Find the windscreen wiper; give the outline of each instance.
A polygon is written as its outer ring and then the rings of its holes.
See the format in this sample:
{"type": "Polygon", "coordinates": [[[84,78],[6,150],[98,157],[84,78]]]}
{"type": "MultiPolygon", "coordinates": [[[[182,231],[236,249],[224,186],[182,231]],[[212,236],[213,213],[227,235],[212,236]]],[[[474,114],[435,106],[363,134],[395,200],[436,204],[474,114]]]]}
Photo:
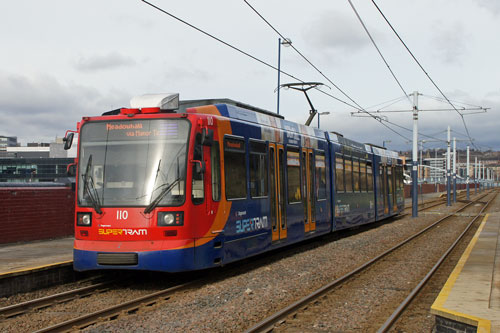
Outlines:
{"type": "Polygon", "coordinates": [[[168,194],[173,188],[180,180],[180,178],[175,179],[171,184],[163,184],[156,188],[153,192],[159,188],[160,187],[165,186],[165,187],[151,203],[145,208],[144,213],[147,214],[149,213],[156,207],[166,194],[168,194]]]}
{"type": "Polygon", "coordinates": [[[99,205],[99,198],[96,188],[95,190],[94,182],[92,177],[88,177],[91,169],[92,161],[92,154],[91,154],[87,163],[86,169],[84,174],[82,175],[83,179],[84,187],[83,192],[87,194],[95,211],[99,214],[102,214],[102,211],[99,205]],[[90,189],[89,183],[89,179],[92,187],[92,189],[90,189]],[[93,194],[92,192],[93,189],[93,194]]]}

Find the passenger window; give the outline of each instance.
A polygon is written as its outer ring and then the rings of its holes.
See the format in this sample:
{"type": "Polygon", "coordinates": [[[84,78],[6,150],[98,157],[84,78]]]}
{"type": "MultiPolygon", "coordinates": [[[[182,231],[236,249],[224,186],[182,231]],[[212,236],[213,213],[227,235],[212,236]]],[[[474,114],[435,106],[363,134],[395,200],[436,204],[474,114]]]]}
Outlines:
{"type": "Polygon", "coordinates": [[[345,192],[344,177],[344,165],[343,158],[342,156],[337,154],[336,157],[336,167],[335,171],[336,183],[336,192],[345,192]]]}
{"type": "Polygon", "coordinates": [[[350,158],[346,156],[345,161],[345,186],[346,192],[351,192],[353,191],[352,182],[352,162],[350,158]]]}
{"type": "Polygon", "coordinates": [[[300,156],[298,151],[294,151],[288,150],[287,153],[287,179],[288,189],[287,187],[288,193],[288,203],[296,203],[301,201],[301,197],[300,166],[300,156]]]}
{"type": "Polygon", "coordinates": [[[360,161],[360,189],[362,192],[366,192],[367,191],[367,187],[366,170],[366,162],[364,161],[360,161]]]}
{"type": "Polygon", "coordinates": [[[193,160],[198,162],[193,163],[192,176],[192,200],[194,204],[201,204],[204,200],[204,171],[200,168],[203,161],[203,147],[201,144],[201,134],[197,134],[195,143],[193,156],[193,160]]]}
{"type": "Polygon", "coordinates": [[[316,153],[316,174],[317,196],[317,200],[327,199],[326,198],[326,167],[325,156],[323,152],[320,152],[316,153]]]}
{"type": "Polygon", "coordinates": [[[355,192],[359,192],[360,190],[360,180],[359,167],[360,163],[359,160],[355,159],[353,159],[353,180],[354,190],[355,192]]]}
{"type": "Polygon", "coordinates": [[[268,193],[268,181],[266,143],[256,142],[250,141],[250,193],[252,198],[267,197],[268,193]]]}
{"type": "Polygon", "coordinates": [[[367,189],[369,192],[373,191],[373,171],[371,162],[368,162],[367,165],[367,189]]]}
{"type": "Polygon", "coordinates": [[[220,154],[219,143],[215,141],[211,147],[211,164],[212,186],[212,197],[213,201],[220,201],[221,197],[221,185],[220,154]]]}
{"type": "Polygon", "coordinates": [[[224,157],[225,179],[226,198],[229,200],[234,199],[246,199],[247,195],[247,190],[246,161],[245,154],[246,152],[244,139],[225,138],[224,143],[224,157]]]}

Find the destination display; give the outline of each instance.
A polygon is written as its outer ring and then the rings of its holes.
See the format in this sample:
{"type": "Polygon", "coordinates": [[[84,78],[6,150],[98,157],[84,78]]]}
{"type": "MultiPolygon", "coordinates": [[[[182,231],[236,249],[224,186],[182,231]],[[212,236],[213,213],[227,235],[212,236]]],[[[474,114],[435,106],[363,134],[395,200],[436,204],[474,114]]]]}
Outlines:
{"type": "Polygon", "coordinates": [[[189,123],[185,120],[177,119],[173,120],[155,119],[153,120],[116,121],[108,122],[91,123],[92,126],[84,125],[82,129],[82,134],[86,137],[87,141],[112,141],[135,140],[149,140],[178,139],[180,134],[184,137],[189,127],[189,123]]]}

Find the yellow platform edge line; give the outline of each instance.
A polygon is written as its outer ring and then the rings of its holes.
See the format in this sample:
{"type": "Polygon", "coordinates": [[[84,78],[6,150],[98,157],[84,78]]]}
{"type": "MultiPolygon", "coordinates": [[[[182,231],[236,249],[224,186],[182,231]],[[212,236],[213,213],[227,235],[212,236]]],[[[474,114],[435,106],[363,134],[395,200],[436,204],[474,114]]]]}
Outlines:
{"type": "Polygon", "coordinates": [[[58,262],[45,265],[30,267],[25,268],[17,270],[5,272],[6,273],[0,273],[0,279],[6,277],[10,275],[14,275],[30,271],[34,271],[46,269],[51,267],[63,265],[72,263],[74,261],[72,260],[68,260],[66,261],[58,262]]]}
{"type": "Polygon", "coordinates": [[[486,214],[482,222],[465,251],[439,294],[435,301],[431,307],[431,313],[443,317],[456,321],[466,323],[477,327],[477,332],[483,333],[487,333],[491,332],[491,321],[487,319],[482,318],[462,313],[445,308],[444,305],[451,291],[474,247],[477,242],[482,231],[488,219],[489,214],[486,214]]]}

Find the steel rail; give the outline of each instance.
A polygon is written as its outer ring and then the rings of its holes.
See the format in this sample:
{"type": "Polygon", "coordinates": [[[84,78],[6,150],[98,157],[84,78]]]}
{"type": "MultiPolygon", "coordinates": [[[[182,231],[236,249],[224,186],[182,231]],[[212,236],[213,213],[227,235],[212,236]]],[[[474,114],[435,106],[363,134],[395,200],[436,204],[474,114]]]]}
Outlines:
{"type": "Polygon", "coordinates": [[[122,313],[129,312],[129,313],[137,310],[143,306],[149,306],[154,304],[161,300],[165,300],[170,298],[170,294],[181,289],[183,289],[193,285],[199,281],[198,279],[193,281],[182,284],[156,292],[113,306],[97,311],[93,313],[75,318],[58,324],[35,331],[36,333],[47,332],[64,332],[81,329],[106,319],[115,317],[122,313]]]}
{"type": "MultiPolygon", "coordinates": [[[[419,203],[418,206],[421,207],[419,210],[420,211],[426,210],[440,205],[446,202],[446,198],[441,198],[441,197],[435,200],[430,200],[419,203]],[[429,204],[431,205],[429,206],[425,206],[429,204]]],[[[413,205],[408,205],[410,206],[405,206],[404,210],[411,210],[412,206],[413,205]]],[[[464,196],[464,194],[462,193],[458,193],[457,195],[457,199],[464,196]]],[[[405,216],[410,214],[409,213],[402,213],[401,216],[405,216]]]]}
{"type": "Polygon", "coordinates": [[[380,333],[386,332],[390,329],[406,308],[441,265],[451,252],[461,240],[480,216],[482,216],[483,212],[496,197],[499,193],[497,191],[494,196],[487,202],[481,210],[471,221],[464,230],[438,261],[420,282],[411,292],[403,302],[397,308],[380,328],[377,332],[380,333]]]}
{"type": "Polygon", "coordinates": [[[103,282],[84,287],[36,299],[0,308],[0,318],[4,319],[25,313],[33,309],[38,309],[50,306],[51,305],[69,301],[75,298],[86,296],[96,291],[101,292],[108,290],[108,286],[116,282],[112,281],[109,281],[107,282],[103,282]]]}
{"type": "Polygon", "coordinates": [[[485,197],[489,193],[486,193],[446,216],[443,217],[432,224],[394,246],[348,273],[320,288],[308,295],[263,320],[245,331],[245,333],[263,332],[267,332],[271,331],[275,324],[279,321],[296,312],[301,308],[322,296],[333,289],[381,259],[397,249],[423,234],[443,221],[455,215],[469,206],[485,197]]]}

